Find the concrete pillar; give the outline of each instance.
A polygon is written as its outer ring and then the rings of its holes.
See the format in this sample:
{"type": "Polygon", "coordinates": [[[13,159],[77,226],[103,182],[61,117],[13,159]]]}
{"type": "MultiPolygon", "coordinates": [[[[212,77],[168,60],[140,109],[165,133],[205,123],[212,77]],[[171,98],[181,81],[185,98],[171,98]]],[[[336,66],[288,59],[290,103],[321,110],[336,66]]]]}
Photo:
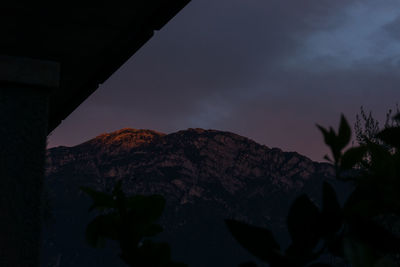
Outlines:
{"type": "Polygon", "coordinates": [[[0,267],[20,267],[25,266],[39,267],[41,235],[41,204],[42,186],[44,175],[44,169],[48,114],[48,103],[51,90],[58,87],[59,77],[59,63],[23,58],[4,56],[0,56],[0,267]]]}

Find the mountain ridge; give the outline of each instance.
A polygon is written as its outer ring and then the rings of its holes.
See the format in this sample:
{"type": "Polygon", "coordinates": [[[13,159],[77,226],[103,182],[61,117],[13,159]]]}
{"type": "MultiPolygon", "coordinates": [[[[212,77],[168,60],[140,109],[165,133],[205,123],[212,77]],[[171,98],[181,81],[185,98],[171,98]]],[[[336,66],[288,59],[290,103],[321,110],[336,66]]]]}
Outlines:
{"type": "MultiPolygon", "coordinates": [[[[48,150],[46,172],[46,186],[51,189],[50,195],[55,206],[55,216],[58,221],[53,229],[45,234],[45,246],[47,262],[57,254],[70,255],[71,251],[60,249],[62,237],[69,239],[75,235],[62,233],[63,228],[72,226],[80,247],[72,250],[80,255],[75,261],[65,262],[63,266],[83,266],[95,257],[104,257],[93,251],[85,257],[84,229],[92,215],[88,215],[86,207],[90,204],[89,199],[79,191],[79,186],[89,186],[98,190],[109,192],[117,180],[123,180],[124,191],[128,194],[161,194],[167,199],[167,206],[161,222],[165,229],[160,238],[171,243],[173,256],[193,266],[233,266],[243,260],[252,259],[250,255],[235,243],[223,223],[223,219],[233,218],[260,226],[267,226],[280,233],[285,229],[285,217],[291,201],[299,194],[309,193],[314,201],[318,202],[322,181],[333,177],[334,172],[331,165],[324,163],[317,163],[295,152],[284,152],[277,148],[270,148],[245,137],[229,132],[196,128],[165,134],[156,131],[125,128],[114,132],[100,135],[77,146],[52,148],[48,150]],[[196,260],[199,248],[207,257],[196,260]],[[64,224],[65,217],[70,218],[71,226],[64,224]],[[236,255],[227,259],[227,253],[236,255]],[[59,245],[51,247],[50,243],[59,245]]],[[[284,244],[287,237],[283,232],[280,238],[284,244]]]]}

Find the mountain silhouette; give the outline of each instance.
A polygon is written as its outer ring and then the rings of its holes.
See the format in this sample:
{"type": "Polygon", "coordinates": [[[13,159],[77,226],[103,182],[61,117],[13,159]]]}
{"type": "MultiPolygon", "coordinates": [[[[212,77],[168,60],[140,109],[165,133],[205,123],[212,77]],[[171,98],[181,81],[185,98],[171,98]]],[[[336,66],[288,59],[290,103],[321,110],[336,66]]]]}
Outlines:
{"type": "Polygon", "coordinates": [[[173,259],[184,262],[194,267],[215,266],[236,266],[241,262],[255,259],[234,240],[224,224],[224,219],[231,218],[259,226],[268,226],[284,247],[288,242],[285,222],[288,209],[293,199],[303,193],[309,194],[312,200],[319,204],[322,181],[327,180],[333,183],[334,168],[329,164],[315,162],[295,152],[284,152],[277,148],[271,148],[257,143],[247,138],[228,132],[214,130],[190,129],[170,134],[165,134],[150,130],[139,130],[126,128],[115,132],[104,134],[74,147],[58,147],[47,150],[46,178],[45,186],[53,218],[44,226],[42,257],[43,266],[125,266],[118,256],[118,247],[110,242],[103,248],[97,249],[89,247],[85,241],[85,228],[95,214],[89,213],[88,209],[91,203],[90,198],[79,190],[79,186],[87,186],[110,193],[116,181],[122,180],[123,188],[127,194],[160,194],[166,198],[167,205],[160,223],[164,228],[164,232],[157,238],[171,244],[173,259]]]}

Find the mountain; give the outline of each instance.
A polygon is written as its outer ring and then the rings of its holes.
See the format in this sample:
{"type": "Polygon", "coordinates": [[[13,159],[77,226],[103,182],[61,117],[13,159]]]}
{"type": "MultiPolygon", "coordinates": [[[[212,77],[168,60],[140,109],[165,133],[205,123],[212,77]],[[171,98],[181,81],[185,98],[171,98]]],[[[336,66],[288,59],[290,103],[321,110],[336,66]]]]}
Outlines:
{"type": "Polygon", "coordinates": [[[253,259],[232,237],[222,221],[227,218],[232,218],[260,226],[267,226],[272,229],[284,247],[288,241],[288,236],[285,230],[285,218],[291,201],[300,194],[308,193],[313,201],[319,202],[322,180],[328,180],[333,182],[332,177],[334,173],[331,165],[312,161],[306,157],[294,152],[284,152],[277,148],[270,148],[233,133],[214,130],[190,129],[169,134],[148,130],[123,129],[112,133],[103,134],[82,144],[72,147],[60,147],[49,149],[47,153],[46,175],[45,184],[47,200],[52,216],[43,232],[42,266],[125,266],[118,256],[118,247],[110,243],[105,248],[95,249],[85,244],[85,227],[96,214],[87,212],[92,201],[79,190],[79,186],[89,186],[109,193],[116,180],[122,180],[124,191],[129,194],[161,194],[167,199],[167,205],[161,220],[164,230],[159,239],[168,241],[171,245],[173,259],[184,262],[194,267],[215,266],[236,266],[241,262],[253,259]]]}

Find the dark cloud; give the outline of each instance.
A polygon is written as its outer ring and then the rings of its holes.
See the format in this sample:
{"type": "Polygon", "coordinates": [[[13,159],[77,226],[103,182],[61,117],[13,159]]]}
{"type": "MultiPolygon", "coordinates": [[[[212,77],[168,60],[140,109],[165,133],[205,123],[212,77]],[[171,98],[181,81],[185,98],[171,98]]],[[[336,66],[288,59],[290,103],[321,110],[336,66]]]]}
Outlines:
{"type": "Polygon", "coordinates": [[[322,160],[324,146],[319,132],[315,126],[316,123],[336,127],[341,113],[345,114],[351,124],[355,123],[355,116],[359,111],[360,107],[364,106],[367,110],[373,110],[376,118],[384,120],[386,111],[394,106],[400,99],[400,79],[397,68],[383,65],[376,69],[362,68],[344,71],[336,71],[316,73],[301,71],[291,74],[285,73],[277,74],[274,83],[276,87],[261,91],[251,99],[238,102],[228,117],[223,120],[214,122],[212,126],[218,126],[224,129],[239,133],[252,138],[268,146],[279,147],[285,150],[294,151],[299,151],[315,159],[322,160]]]}
{"type": "Polygon", "coordinates": [[[132,58],[105,86],[116,94],[104,93],[103,99],[98,99],[99,103],[115,101],[118,105],[140,107],[152,101],[154,107],[171,111],[175,107],[180,107],[189,112],[191,108],[195,108],[197,102],[208,101],[215,95],[236,94],[245,88],[251,90],[257,80],[261,80],[277,67],[277,63],[295,53],[299,44],[298,35],[317,29],[325,29],[329,24],[332,28],[332,19],[328,19],[340,6],[329,1],[305,1],[301,4],[297,1],[265,1],[195,1],[174,21],[154,37],[145,48],[132,58]]]}
{"type": "Polygon", "coordinates": [[[397,17],[397,18],[390,22],[386,24],[383,28],[383,29],[389,33],[391,37],[395,39],[400,40],[400,16],[397,17]]]}
{"type": "MultiPolygon", "coordinates": [[[[376,51],[386,48],[380,58],[370,51],[368,42],[357,35],[370,36],[365,29],[372,28],[368,17],[358,19],[357,14],[368,14],[369,10],[357,13],[360,8],[378,9],[373,0],[350,0],[342,1],[320,0],[217,0],[193,0],[185,9],[155,36],[57,129],[50,140],[50,145],[78,143],[103,132],[125,127],[146,128],[167,132],[193,127],[215,128],[234,131],[268,145],[301,152],[316,159],[321,159],[322,144],[311,143],[321,139],[314,126],[315,122],[336,123],[341,111],[353,117],[362,103],[375,110],[383,110],[400,99],[398,74],[399,66],[393,58],[397,48],[394,44],[388,47],[380,31],[387,31],[396,36],[397,22],[385,23],[378,32],[374,42],[376,51]],[[342,52],[349,44],[354,46],[353,50],[342,52]],[[348,44],[339,38],[350,40],[348,44]]],[[[387,0],[380,3],[378,14],[384,18],[385,11],[382,6],[391,10],[400,4],[387,0]]],[[[382,19],[377,15],[374,21],[382,19]]]]}

